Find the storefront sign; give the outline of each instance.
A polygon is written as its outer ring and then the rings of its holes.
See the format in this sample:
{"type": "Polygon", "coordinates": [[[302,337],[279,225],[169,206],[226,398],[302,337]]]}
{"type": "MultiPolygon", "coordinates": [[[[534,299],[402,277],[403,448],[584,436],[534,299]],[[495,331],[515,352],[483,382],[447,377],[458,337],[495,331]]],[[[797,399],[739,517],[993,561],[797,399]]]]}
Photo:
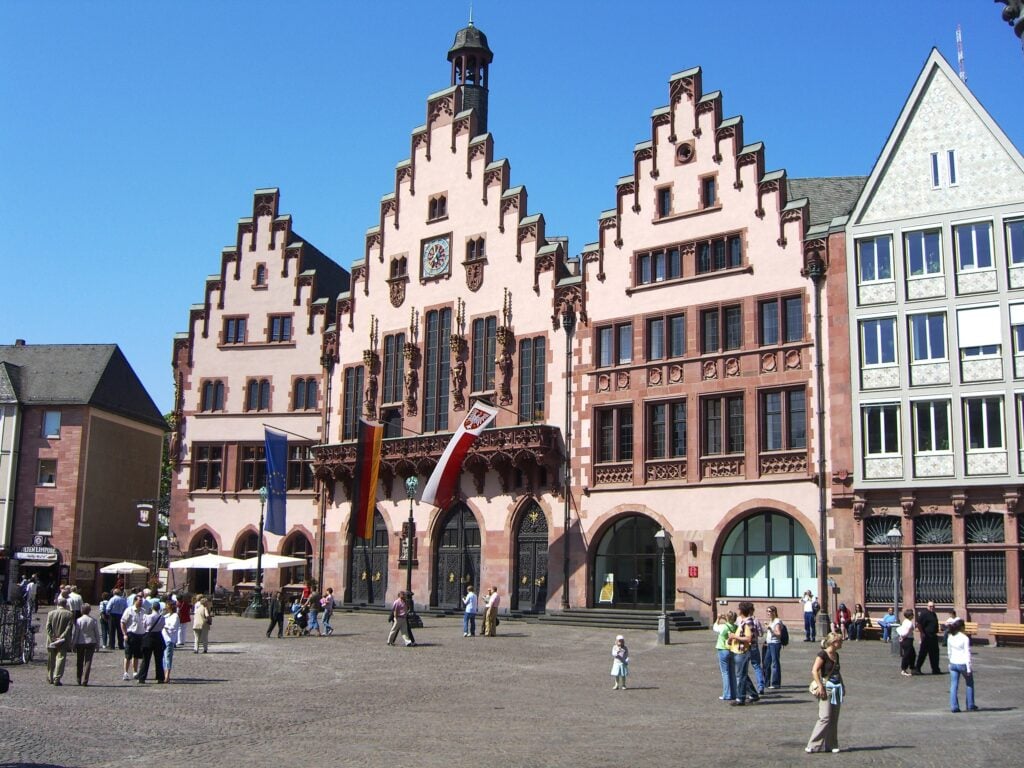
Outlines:
{"type": "Polygon", "coordinates": [[[58,559],[58,549],[46,546],[24,546],[14,553],[14,558],[20,560],[55,563],[58,559]]]}

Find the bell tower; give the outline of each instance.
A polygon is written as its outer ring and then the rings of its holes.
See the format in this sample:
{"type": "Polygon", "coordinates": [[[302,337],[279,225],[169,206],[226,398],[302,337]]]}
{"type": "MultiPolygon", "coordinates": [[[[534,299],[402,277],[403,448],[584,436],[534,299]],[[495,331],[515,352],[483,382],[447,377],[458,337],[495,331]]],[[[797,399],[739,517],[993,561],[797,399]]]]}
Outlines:
{"type": "Polygon", "coordinates": [[[454,42],[448,53],[448,59],[451,64],[451,85],[461,85],[463,94],[462,103],[464,109],[475,109],[477,116],[476,136],[487,132],[488,78],[489,65],[493,59],[493,52],[489,49],[486,37],[470,20],[467,26],[456,33],[454,42]]]}

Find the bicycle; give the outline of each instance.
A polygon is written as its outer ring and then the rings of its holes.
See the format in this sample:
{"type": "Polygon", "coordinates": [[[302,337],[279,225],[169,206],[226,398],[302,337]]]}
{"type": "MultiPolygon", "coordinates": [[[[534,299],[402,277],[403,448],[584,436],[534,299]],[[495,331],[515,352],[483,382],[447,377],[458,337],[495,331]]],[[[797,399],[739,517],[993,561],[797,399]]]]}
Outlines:
{"type": "Polygon", "coordinates": [[[30,620],[26,622],[22,646],[22,659],[23,663],[30,663],[34,658],[36,643],[35,634],[40,625],[32,624],[30,620]]]}

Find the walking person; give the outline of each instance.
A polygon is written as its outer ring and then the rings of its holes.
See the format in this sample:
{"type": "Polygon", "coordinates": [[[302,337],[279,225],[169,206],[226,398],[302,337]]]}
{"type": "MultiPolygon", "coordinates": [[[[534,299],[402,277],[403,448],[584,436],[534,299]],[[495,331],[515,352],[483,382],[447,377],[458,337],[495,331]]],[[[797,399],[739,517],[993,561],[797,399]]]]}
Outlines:
{"type": "Polygon", "coordinates": [[[122,617],[129,605],[120,588],[115,588],[107,603],[106,611],[108,623],[108,643],[107,647],[111,650],[124,650],[124,636],[121,621],[122,617]]]}
{"type": "Polygon", "coordinates": [[[769,623],[766,629],[766,641],[764,647],[764,675],[766,687],[770,689],[777,689],[781,687],[781,652],[783,644],[783,632],[784,626],[779,618],[776,606],[769,606],[767,610],[769,623]]]}
{"type": "Polygon", "coordinates": [[[334,590],[330,586],[321,600],[321,605],[323,609],[322,622],[324,634],[328,636],[333,633],[333,628],[330,623],[334,611],[335,605],[334,590]]]}
{"type": "Polygon", "coordinates": [[[68,650],[71,648],[75,623],[72,612],[67,608],[67,602],[65,598],[58,598],[55,607],[48,614],[46,623],[47,659],[47,682],[57,686],[62,686],[61,679],[64,672],[68,650]]]}
{"type": "Polygon", "coordinates": [[[164,672],[163,659],[164,647],[163,630],[165,625],[164,617],[158,608],[154,608],[150,601],[143,600],[144,609],[143,626],[145,632],[142,643],[143,656],[137,677],[137,682],[141,685],[146,682],[151,661],[155,661],[155,676],[157,683],[163,684],[164,680],[164,672]]]}
{"type": "Polygon", "coordinates": [[[842,648],[843,638],[839,632],[833,631],[820,643],[823,650],[816,655],[812,668],[813,683],[817,686],[817,697],[819,701],[817,722],[804,752],[840,752],[838,737],[838,722],[845,691],[838,652],[842,648]]]}
{"type": "Polygon", "coordinates": [[[123,680],[129,680],[138,674],[139,662],[143,654],[142,642],[145,635],[143,599],[139,593],[134,596],[132,604],[123,614],[121,620],[121,627],[125,640],[125,651],[123,680]],[[132,674],[128,673],[131,666],[132,674]]]}
{"type": "Polygon", "coordinates": [[[184,644],[190,624],[192,620],[192,603],[189,595],[185,594],[177,600],[177,610],[179,618],[179,623],[178,636],[176,640],[176,644],[179,648],[184,644]]]}
{"type": "Polygon", "coordinates": [[[173,664],[173,659],[180,627],[180,619],[175,602],[167,601],[164,606],[164,624],[162,632],[164,641],[163,662],[164,683],[169,683],[171,679],[171,671],[173,664]]]}
{"type": "Polygon", "coordinates": [[[904,618],[901,624],[895,630],[899,639],[899,644],[901,659],[901,675],[909,677],[912,676],[915,656],[913,635],[914,625],[913,617],[914,613],[912,609],[906,609],[904,612],[904,618]]]}
{"type": "Polygon", "coordinates": [[[311,634],[315,629],[317,636],[322,636],[321,628],[318,619],[321,608],[321,597],[319,592],[313,587],[310,594],[306,599],[304,604],[308,612],[308,624],[306,634],[311,634]]]}
{"type": "Polygon", "coordinates": [[[950,694],[949,698],[951,713],[960,713],[958,695],[960,677],[964,678],[966,693],[966,710],[971,711],[979,711],[976,705],[972,658],[969,636],[963,631],[964,627],[964,621],[958,618],[950,625],[947,641],[947,651],[950,676],[950,694]]]}
{"type": "Polygon", "coordinates": [[[201,645],[204,654],[208,652],[208,641],[210,628],[212,625],[212,616],[210,611],[208,598],[203,597],[197,597],[194,607],[193,618],[193,628],[194,647],[193,652],[198,654],[201,645]]]}
{"type": "Polygon", "coordinates": [[[921,675],[923,665],[926,658],[929,660],[932,674],[937,675],[941,674],[939,663],[939,621],[934,609],[934,601],[929,601],[926,608],[919,612],[917,620],[918,629],[920,633],[920,643],[916,665],[916,672],[921,675]]]}
{"type": "Polygon", "coordinates": [[[716,632],[716,650],[723,686],[723,692],[719,698],[723,701],[735,701],[735,673],[733,663],[734,656],[729,648],[729,635],[735,632],[737,628],[737,614],[730,610],[727,614],[719,616],[712,630],[716,632]]]}
{"type": "Polygon", "coordinates": [[[76,620],[72,643],[76,653],[76,675],[78,684],[82,686],[88,686],[94,652],[100,645],[99,621],[91,615],[91,606],[87,603],[83,603],[81,611],[82,615],[76,620]]]}
{"type": "Polygon", "coordinates": [[[485,598],[484,622],[481,636],[487,636],[494,637],[496,634],[496,628],[498,621],[497,613],[500,602],[497,586],[492,586],[489,590],[485,598]]]}
{"type": "Polygon", "coordinates": [[[803,610],[805,638],[804,642],[813,642],[816,638],[816,630],[815,621],[817,601],[813,596],[811,590],[806,590],[801,599],[803,610]]]}
{"type": "Polygon", "coordinates": [[[730,650],[733,654],[733,664],[735,680],[734,693],[735,698],[731,706],[744,706],[748,698],[752,701],[758,701],[760,697],[749,677],[748,672],[751,650],[756,640],[753,617],[754,605],[749,601],[742,601],[738,604],[739,612],[739,618],[736,630],[728,636],[730,643],[730,650]]]}
{"type": "Polygon", "coordinates": [[[266,632],[266,638],[270,637],[276,625],[277,628],[277,638],[283,637],[284,614],[284,603],[282,591],[278,591],[271,596],[268,603],[268,612],[270,619],[270,625],[266,632]]]}
{"type": "Polygon", "coordinates": [[[613,661],[611,669],[611,674],[615,680],[612,690],[626,690],[626,678],[628,674],[629,654],[627,646],[625,644],[623,635],[618,635],[612,649],[612,655],[613,661]]]}
{"type": "Polygon", "coordinates": [[[417,645],[410,637],[408,626],[408,606],[405,599],[406,593],[401,590],[392,605],[392,617],[391,628],[387,640],[388,646],[394,646],[396,640],[399,633],[401,633],[405,642],[406,647],[417,645]]]}
{"type": "Polygon", "coordinates": [[[464,606],[464,614],[463,621],[464,637],[476,636],[476,628],[477,596],[472,585],[468,585],[466,595],[461,599],[464,606]]]}
{"type": "Polygon", "coordinates": [[[106,648],[108,644],[108,638],[109,624],[107,611],[107,607],[110,597],[110,593],[104,591],[101,596],[101,600],[98,607],[98,614],[97,619],[100,631],[100,648],[106,648]]]}

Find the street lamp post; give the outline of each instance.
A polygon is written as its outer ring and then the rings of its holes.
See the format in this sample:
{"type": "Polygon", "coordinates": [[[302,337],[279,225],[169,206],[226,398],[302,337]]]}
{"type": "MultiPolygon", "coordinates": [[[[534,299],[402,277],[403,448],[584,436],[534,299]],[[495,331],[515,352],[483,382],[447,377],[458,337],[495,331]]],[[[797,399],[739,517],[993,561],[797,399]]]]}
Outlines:
{"type": "Polygon", "coordinates": [[[416,475],[410,475],[405,482],[406,494],[409,501],[409,517],[405,527],[406,551],[406,585],[405,589],[410,611],[410,620],[414,609],[414,605],[412,589],[413,549],[415,536],[414,505],[414,499],[418,488],[419,482],[416,475]]]}
{"type": "Polygon", "coordinates": [[[659,554],[660,568],[661,609],[658,621],[658,634],[657,641],[659,645],[670,645],[670,631],[666,609],[666,587],[665,554],[671,538],[665,529],[661,528],[654,536],[659,554]]]}
{"type": "Polygon", "coordinates": [[[896,524],[885,535],[886,542],[890,549],[892,554],[893,607],[894,616],[898,619],[899,613],[899,577],[898,560],[903,536],[898,524],[896,524]]]}
{"type": "Polygon", "coordinates": [[[577,320],[574,308],[570,305],[562,313],[562,327],[566,334],[565,385],[565,414],[564,433],[565,452],[563,482],[564,514],[563,523],[563,584],[561,606],[562,610],[568,610],[570,606],[569,590],[570,568],[570,544],[569,540],[571,499],[571,426],[572,404],[572,340],[577,320]]]}
{"type": "Polygon", "coordinates": [[[255,591],[252,604],[256,617],[260,617],[262,610],[262,587],[263,581],[262,566],[264,523],[265,522],[264,513],[266,503],[268,496],[268,490],[266,486],[262,486],[259,490],[260,506],[260,515],[257,548],[257,563],[255,583],[255,591]]]}

